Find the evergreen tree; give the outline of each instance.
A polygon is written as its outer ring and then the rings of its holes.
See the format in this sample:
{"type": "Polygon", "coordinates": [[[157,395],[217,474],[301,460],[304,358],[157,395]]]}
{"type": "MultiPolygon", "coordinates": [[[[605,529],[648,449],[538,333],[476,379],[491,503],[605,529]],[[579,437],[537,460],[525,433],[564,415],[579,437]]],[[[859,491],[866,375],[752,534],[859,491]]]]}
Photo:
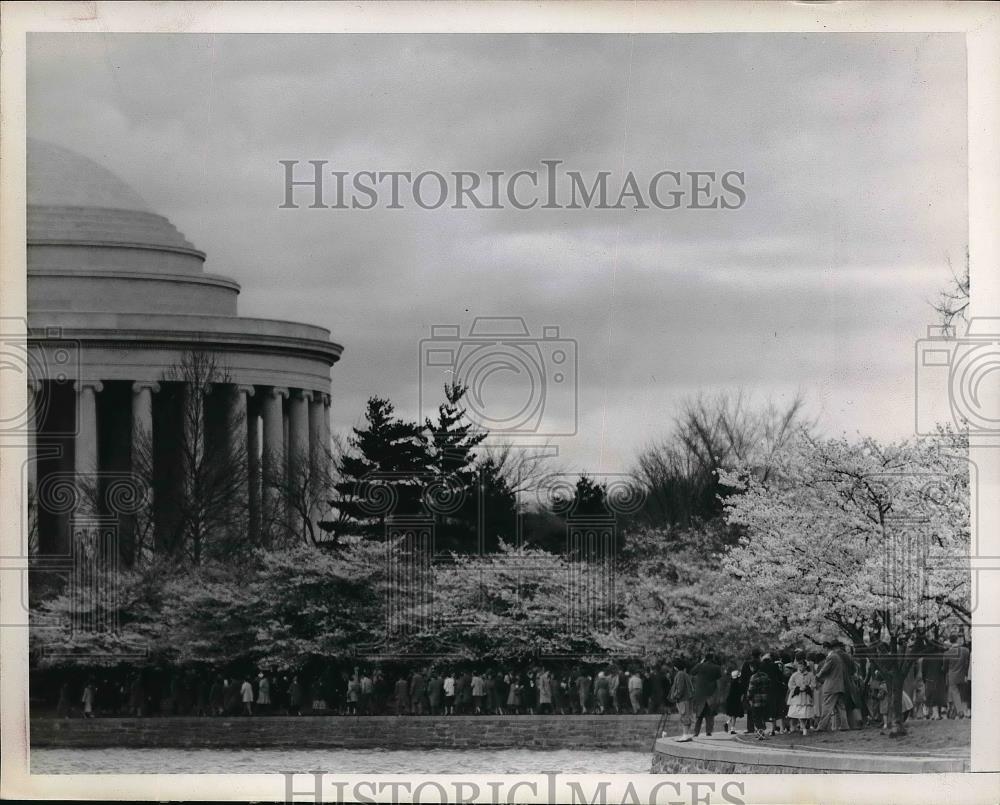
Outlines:
{"type": "Polygon", "coordinates": [[[445,401],[439,405],[436,421],[425,419],[427,456],[432,478],[428,478],[426,502],[435,520],[437,550],[476,551],[478,544],[480,493],[475,451],[489,433],[476,427],[468,419],[462,401],[468,388],[459,383],[444,386],[445,401]]]}
{"type": "Polygon", "coordinates": [[[488,553],[499,551],[501,539],[508,543],[513,543],[516,536],[518,509],[517,493],[511,488],[501,468],[491,456],[478,463],[478,504],[482,513],[479,520],[482,530],[482,550],[488,553]]]}
{"type": "Polygon", "coordinates": [[[330,504],[340,511],[339,531],[350,530],[371,535],[384,533],[386,518],[417,514],[423,509],[421,504],[423,480],[428,471],[428,455],[425,441],[417,424],[395,417],[392,402],[374,395],[367,402],[364,427],[354,429],[349,441],[350,449],[340,460],[338,469],[340,480],[333,485],[337,496],[330,504]]]}

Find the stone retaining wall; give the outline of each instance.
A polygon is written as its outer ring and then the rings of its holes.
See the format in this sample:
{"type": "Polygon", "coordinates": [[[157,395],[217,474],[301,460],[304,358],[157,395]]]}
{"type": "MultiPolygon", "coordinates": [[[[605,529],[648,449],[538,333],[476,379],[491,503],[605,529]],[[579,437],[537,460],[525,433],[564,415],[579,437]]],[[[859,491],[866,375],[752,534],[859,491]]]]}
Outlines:
{"type": "Polygon", "coordinates": [[[374,748],[397,749],[420,748],[532,748],[536,749],[605,748],[651,752],[659,715],[589,716],[549,716],[355,717],[339,716],[189,718],[185,717],[161,718],[31,719],[31,747],[130,748],[168,747],[177,748],[374,748]]]}

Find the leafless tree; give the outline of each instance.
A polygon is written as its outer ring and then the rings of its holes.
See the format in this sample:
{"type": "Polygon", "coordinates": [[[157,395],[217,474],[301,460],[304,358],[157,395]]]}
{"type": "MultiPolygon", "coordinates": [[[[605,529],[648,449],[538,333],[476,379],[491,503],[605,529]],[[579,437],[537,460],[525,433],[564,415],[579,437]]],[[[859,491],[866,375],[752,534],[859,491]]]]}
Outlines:
{"type": "Polygon", "coordinates": [[[815,423],[805,415],[803,398],[799,395],[782,407],[770,401],[756,407],[742,390],[733,394],[701,395],[686,400],[668,435],[644,449],[638,457],[634,473],[647,492],[645,516],[653,525],[676,525],[689,526],[711,518],[720,512],[719,492],[717,471],[721,468],[747,467],[762,480],[767,480],[774,471],[777,455],[793,436],[803,429],[811,430],[815,423]]]}
{"type": "Polygon", "coordinates": [[[556,451],[549,443],[535,446],[517,445],[509,441],[499,441],[481,446],[479,450],[479,462],[492,461],[497,473],[505,482],[512,492],[519,495],[534,491],[546,477],[559,471],[555,458],[556,451]]]}
{"type": "Polygon", "coordinates": [[[953,326],[958,318],[966,322],[970,297],[970,278],[969,253],[967,248],[965,256],[965,262],[961,272],[956,272],[949,258],[948,263],[951,274],[951,279],[945,290],[941,291],[936,301],[932,305],[944,326],[953,326]]]}
{"type": "Polygon", "coordinates": [[[136,514],[136,556],[166,555],[176,560],[199,563],[210,556],[229,557],[248,541],[249,524],[246,419],[243,413],[236,414],[223,402],[211,407],[216,415],[209,421],[206,397],[231,393],[229,373],[210,352],[190,351],[164,373],[161,394],[168,395],[171,443],[159,444],[152,433],[141,433],[135,438],[133,464],[137,475],[151,492],[150,505],[136,514]]]}
{"type": "Polygon", "coordinates": [[[311,545],[321,544],[327,541],[322,523],[327,523],[332,516],[330,501],[336,463],[336,448],[329,445],[313,444],[310,448],[310,454],[288,464],[285,473],[277,478],[266,481],[273,494],[264,496],[273,501],[273,511],[264,513],[266,540],[272,544],[290,544],[303,541],[311,545]]]}

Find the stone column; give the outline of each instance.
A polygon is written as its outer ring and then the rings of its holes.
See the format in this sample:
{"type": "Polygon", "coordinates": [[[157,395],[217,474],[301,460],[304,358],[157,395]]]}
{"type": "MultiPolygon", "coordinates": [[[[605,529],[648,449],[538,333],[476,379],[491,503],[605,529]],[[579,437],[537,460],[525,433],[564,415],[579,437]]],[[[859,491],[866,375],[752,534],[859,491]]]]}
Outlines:
{"type": "Polygon", "coordinates": [[[240,389],[249,389],[244,396],[247,409],[246,432],[246,443],[248,466],[248,499],[251,535],[255,541],[259,537],[261,524],[261,487],[262,483],[261,460],[261,444],[259,430],[259,417],[258,406],[252,405],[250,399],[254,392],[254,386],[241,386],[240,389]]]}
{"type": "Polygon", "coordinates": [[[97,402],[96,395],[104,389],[100,380],[79,380],[74,383],[74,388],[77,394],[77,415],[74,460],[74,467],[79,498],[78,514],[93,513],[96,501],[91,497],[98,492],[96,474],[99,469],[97,411],[97,402]]]}
{"type": "Polygon", "coordinates": [[[284,455],[284,432],[282,400],[288,396],[288,389],[279,387],[270,387],[264,392],[261,402],[263,422],[263,470],[264,500],[268,516],[275,516],[274,505],[277,499],[275,486],[280,486],[283,481],[284,455]]]}
{"type": "Polygon", "coordinates": [[[152,473],[153,426],[153,404],[152,395],[160,391],[160,384],[154,381],[137,381],[132,384],[132,424],[131,447],[131,471],[135,474],[152,473]]]}
{"type": "Polygon", "coordinates": [[[320,421],[320,437],[324,452],[328,451],[331,446],[330,419],[331,395],[325,392],[322,396],[323,409],[320,421]]]}
{"type": "Polygon", "coordinates": [[[73,386],[77,394],[77,432],[75,442],[75,471],[77,475],[91,474],[96,472],[98,468],[97,400],[95,396],[103,390],[103,384],[99,381],[76,381],[73,386]]]}
{"type": "Polygon", "coordinates": [[[315,470],[320,467],[326,456],[329,446],[323,442],[323,420],[325,415],[324,394],[317,392],[311,392],[309,407],[309,438],[311,467],[315,470]]]}
{"type": "Polygon", "coordinates": [[[132,384],[130,463],[130,470],[137,485],[136,492],[137,498],[146,501],[135,514],[129,517],[123,536],[128,542],[123,554],[127,563],[132,565],[141,549],[139,543],[142,533],[149,529],[150,523],[144,519],[154,517],[154,504],[152,483],[154,468],[153,399],[152,395],[160,391],[160,383],[153,381],[137,381],[132,384]]]}
{"type": "Polygon", "coordinates": [[[249,424],[249,397],[256,393],[252,385],[236,385],[229,388],[226,429],[224,436],[227,449],[227,460],[238,461],[243,465],[238,468],[240,485],[239,500],[233,502],[241,510],[243,505],[250,505],[251,476],[252,460],[249,454],[248,428],[249,424]]]}
{"type": "Polygon", "coordinates": [[[301,474],[308,466],[310,438],[309,427],[309,405],[312,396],[311,392],[299,389],[294,389],[291,394],[289,401],[289,457],[288,466],[290,471],[301,474]]]}
{"type": "Polygon", "coordinates": [[[29,379],[27,383],[26,412],[25,421],[28,441],[27,452],[27,502],[30,517],[31,508],[34,504],[37,485],[37,430],[38,426],[37,415],[37,398],[38,394],[37,381],[29,379]]]}

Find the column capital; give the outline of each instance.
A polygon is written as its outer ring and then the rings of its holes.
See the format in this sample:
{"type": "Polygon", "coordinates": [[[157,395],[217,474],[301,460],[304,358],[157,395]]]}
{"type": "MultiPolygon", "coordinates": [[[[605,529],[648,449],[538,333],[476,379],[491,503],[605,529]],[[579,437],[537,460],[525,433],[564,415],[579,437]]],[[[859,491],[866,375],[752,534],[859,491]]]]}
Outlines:
{"type": "Polygon", "coordinates": [[[141,393],[144,390],[148,390],[152,393],[158,393],[161,389],[159,381],[134,381],[132,384],[132,390],[133,394],[141,393]]]}
{"type": "Polygon", "coordinates": [[[271,386],[273,387],[268,387],[264,394],[265,397],[279,397],[287,399],[289,396],[289,389],[286,387],[271,386]]]}
{"type": "Polygon", "coordinates": [[[310,390],[297,388],[299,389],[292,389],[291,395],[295,399],[301,399],[308,403],[312,401],[316,393],[310,390]]]}
{"type": "Polygon", "coordinates": [[[78,392],[88,388],[92,390],[96,393],[102,392],[104,388],[102,381],[98,380],[75,380],[73,386],[74,390],[78,392]]]}
{"type": "Polygon", "coordinates": [[[331,406],[332,400],[330,393],[320,393],[322,398],[323,405],[327,408],[331,406]]]}
{"type": "Polygon", "coordinates": [[[236,393],[245,393],[249,397],[255,396],[256,390],[255,385],[247,384],[237,384],[233,386],[236,393]]]}

